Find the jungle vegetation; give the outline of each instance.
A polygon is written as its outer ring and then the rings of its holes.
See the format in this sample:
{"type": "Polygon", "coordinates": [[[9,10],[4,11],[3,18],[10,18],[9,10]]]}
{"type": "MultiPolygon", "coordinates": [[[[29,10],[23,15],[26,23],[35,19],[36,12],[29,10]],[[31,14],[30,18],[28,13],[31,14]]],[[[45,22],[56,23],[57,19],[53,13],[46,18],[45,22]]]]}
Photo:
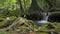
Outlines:
{"type": "Polygon", "coordinates": [[[45,24],[40,26],[36,26],[34,23],[33,18],[37,20],[37,18],[41,19],[41,12],[48,12],[46,13],[51,12],[60,12],[60,0],[0,0],[0,34],[26,34],[24,33],[29,34],[51,34],[51,32],[53,32],[57,34],[60,34],[60,26],[59,28],[60,24],[60,13],[58,13],[50,15],[48,20],[49,22],[49,24],[45,24]],[[28,17],[32,17],[32,19],[30,18],[28,18],[28,17]],[[28,15],[29,15],[30,16],[28,16],[28,15]],[[37,17],[37,15],[38,15],[38,16],[37,17]]]}

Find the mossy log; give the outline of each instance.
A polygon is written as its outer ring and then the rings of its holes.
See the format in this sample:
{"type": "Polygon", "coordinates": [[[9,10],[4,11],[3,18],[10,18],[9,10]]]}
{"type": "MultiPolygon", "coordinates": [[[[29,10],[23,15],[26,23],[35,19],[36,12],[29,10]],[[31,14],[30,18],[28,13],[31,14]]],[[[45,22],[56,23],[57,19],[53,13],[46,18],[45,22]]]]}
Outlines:
{"type": "Polygon", "coordinates": [[[29,23],[29,20],[26,19],[21,17],[20,17],[16,18],[16,19],[11,25],[6,28],[10,30],[15,30],[19,27],[25,24],[29,23]]]}

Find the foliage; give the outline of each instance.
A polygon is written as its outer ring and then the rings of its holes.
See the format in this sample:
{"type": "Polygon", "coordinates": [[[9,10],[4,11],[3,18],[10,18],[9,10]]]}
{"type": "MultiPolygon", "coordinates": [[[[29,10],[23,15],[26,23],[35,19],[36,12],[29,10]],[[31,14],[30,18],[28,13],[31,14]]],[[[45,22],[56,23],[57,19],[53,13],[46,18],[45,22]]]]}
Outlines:
{"type": "Polygon", "coordinates": [[[26,10],[27,12],[27,9],[31,6],[32,0],[21,0],[22,6],[25,12],[26,10]]]}
{"type": "MultiPolygon", "coordinates": [[[[11,24],[15,20],[16,17],[19,17],[23,15],[26,15],[28,13],[28,11],[30,11],[30,6],[32,9],[35,9],[35,8],[37,9],[36,6],[34,7],[34,5],[32,6],[32,4],[35,4],[33,3],[35,0],[0,0],[0,20],[5,20],[6,19],[6,17],[10,17],[10,21],[4,22],[4,21],[0,22],[0,26],[5,26],[11,24]],[[33,7],[33,8],[32,7],[33,7]],[[11,23],[10,22],[11,22],[11,23]]],[[[56,9],[56,10],[60,10],[60,0],[49,0],[47,1],[47,0],[36,0],[37,3],[37,6],[38,6],[40,12],[41,10],[43,10],[43,11],[50,11],[51,8],[54,8],[54,11],[56,9]],[[40,9],[42,9],[40,10],[40,9]]],[[[39,30],[45,30],[46,29],[47,30],[46,26],[47,26],[47,24],[40,26],[39,27],[34,24],[34,22],[31,22],[31,21],[26,22],[27,23],[20,27],[20,28],[22,31],[30,30],[30,31],[39,31],[39,30]]],[[[56,31],[57,31],[57,29],[60,29],[59,27],[60,23],[56,23],[53,25],[56,26],[56,31]]],[[[0,31],[0,34],[4,34],[5,32],[4,31],[0,31]]],[[[32,12],[35,12],[35,11],[32,11],[32,12]]],[[[60,30],[58,30],[60,32],[60,30]]],[[[38,10],[36,11],[37,12],[38,10]]],[[[53,10],[53,9],[52,9],[53,10]]]]}
{"type": "Polygon", "coordinates": [[[11,16],[10,18],[9,16],[10,20],[8,20],[5,18],[4,17],[4,21],[2,17],[1,21],[2,19],[3,21],[0,22],[0,27],[3,27],[1,28],[6,27],[12,24],[12,23],[15,19],[16,17],[15,16],[11,16]]]}
{"type": "MultiPolygon", "coordinates": [[[[35,0],[0,0],[0,8],[1,10],[0,10],[0,16],[21,16],[22,14],[27,14],[29,10],[29,9],[34,1],[34,2],[35,0]],[[33,2],[32,1],[33,1],[33,2]]],[[[38,6],[41,9],[45,11],[49,11],[50,8],[54,7],[55,9],[59,9],[60,3],[59,3],[60,1],[59,0],[36,0],[38,6]],[[50,7],[52,5],[52,7],[50,7]]],[[[35,9],[33,8],[33,9],[35,9]]],[[[33,7],[33,6],[32,7],[33,7]]]]}
{"type": "Polygon", "coordinates": [[[0,30],[0,34],[6,34],[8,33],[3,30],[0,30]]]}
{"type": "Polygon", "coordinates": [[[47,2],[45,1],[47,0],[36,0],[39,7],[45,11],[48,11],[49,10],[49,6],[47,2]]]}

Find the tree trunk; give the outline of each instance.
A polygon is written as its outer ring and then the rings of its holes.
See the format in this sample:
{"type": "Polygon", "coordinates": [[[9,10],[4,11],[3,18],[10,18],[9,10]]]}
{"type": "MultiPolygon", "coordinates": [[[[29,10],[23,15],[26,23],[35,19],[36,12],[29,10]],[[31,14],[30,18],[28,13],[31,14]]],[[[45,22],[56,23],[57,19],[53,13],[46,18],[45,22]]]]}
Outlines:
{"type": "Polygon", "coordinates": [[[16,0],[19,2],[20,6],[20,8],[23,15],[24,13],[23,14],[24,11],[21,0],[16,0]]]}

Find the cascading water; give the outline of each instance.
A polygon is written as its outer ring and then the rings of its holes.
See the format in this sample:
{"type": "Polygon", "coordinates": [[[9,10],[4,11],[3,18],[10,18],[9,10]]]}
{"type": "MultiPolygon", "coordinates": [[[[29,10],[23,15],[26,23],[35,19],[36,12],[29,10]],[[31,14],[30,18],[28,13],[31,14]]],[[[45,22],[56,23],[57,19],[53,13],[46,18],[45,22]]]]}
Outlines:
{"type": "Polygon", "coordinates": [[[46,13],[42,13],[42,20],[43,20],[47,21],[48,19],[48,14],[46,13]]]}
{"type": "Polygon", "coordinates": [[[38,21],[36,21],[37,24],[46,23],[48,23],[48,20],[49,14],[44,12],[42,14],[42,19],[38,21]]]}

